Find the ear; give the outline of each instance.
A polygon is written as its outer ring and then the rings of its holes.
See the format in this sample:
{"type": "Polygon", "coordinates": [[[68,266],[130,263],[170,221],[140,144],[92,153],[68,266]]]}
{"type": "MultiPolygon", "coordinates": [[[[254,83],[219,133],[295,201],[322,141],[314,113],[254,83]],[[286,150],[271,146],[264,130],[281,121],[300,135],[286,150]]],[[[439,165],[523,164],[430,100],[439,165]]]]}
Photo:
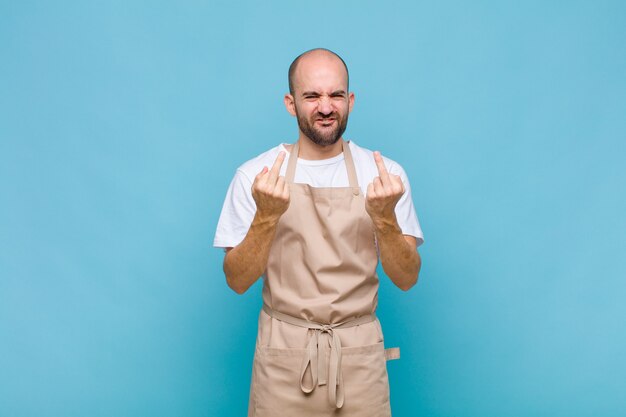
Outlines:
{"type": "Polygon", "coordinates": [[[284,99],[284,103],[287,110],[292,116],[296,116],[295,104],[295,100],[293,96],[290,94],[285,94],[284,99]]]}
{"type": "Polygon", "coordinates": [[[349,95],[349,114],[352,110],[354,105],[355,96],[353,92],[350,92],[349,95]]]}

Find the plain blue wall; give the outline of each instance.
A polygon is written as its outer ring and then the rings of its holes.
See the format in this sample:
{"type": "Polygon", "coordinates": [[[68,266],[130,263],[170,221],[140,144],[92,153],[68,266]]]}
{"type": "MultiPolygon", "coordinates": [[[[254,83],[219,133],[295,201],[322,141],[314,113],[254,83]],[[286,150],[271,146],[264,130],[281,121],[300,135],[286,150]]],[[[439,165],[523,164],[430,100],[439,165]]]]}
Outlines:
{"type": "Polygon", "coordinates": [[[356,103],[346,136],[403,164],[411,180],[415,204],[426,236],[420,284],[404,294],[381,275],[380,314],[388,345],[401,345],[404,358],[389,364],[394,415],[443,417],[562,416],[626,416],[626,362],[625,171],[626,143],[626,3],[619,1],[559,1],[315,2],[1,1],[0,8],[0,417],[78,416],[245,416],[260,295],[260,284],[241,297],[227,289],[221,270],[222,252],[210,247],[225,191],[237,166],[267,148],[296,139],[297,127],[282,105],[288,65],[298,53],[318,45],[338,51],[349,65],[356,103]]]}

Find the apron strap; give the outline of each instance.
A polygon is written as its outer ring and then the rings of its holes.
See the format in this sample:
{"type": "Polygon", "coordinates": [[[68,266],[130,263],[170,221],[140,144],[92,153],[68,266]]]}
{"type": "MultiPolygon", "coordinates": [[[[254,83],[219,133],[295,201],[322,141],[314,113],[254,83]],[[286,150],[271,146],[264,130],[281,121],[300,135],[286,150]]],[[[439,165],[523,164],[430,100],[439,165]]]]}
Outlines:
{"type": "Polygon", "coordinates": [[[342,408],[344,401],[344,387],[341,366],[342,357],[341,346],[341,341],[338,334],[333,330],[357,326],[377,320],[375,314],[367,315],[351,320],[334,324],[323,324],[309,321],[276,311],[264,304],[262,310],[272,318],[300,327],[306,328],[314,331],[308,342],[301,366],[300,377],[301,390],[307,394],[313,391],[317,385],[328,384],[329,400],[331,404],[337,408],[342,408]],[[324,333],[328,334],[330,351],[329,364],[325,364],[326,357],[321,339],[324,333]],[[311,375],[311,385],[307,384],[305,380],[308,369],[311,375]]]}
{"type": "Polygon", "coordinates": [[[294,181],[297,162],[299,151],[299,143],[297,140],[293,147],[289,157],[287,168],[285,176],[285,181],[288,183],[293,183],[294,181]]]}
{"type": "MultiPolygon", "coordinates": [[[[342,144],[342,150],[344,154],[344,160],[346,167],[348,177],[349,185],[352,189],[354,195],[358,195],[360,191],[354,163],[349,144],[341,138],[342,144]]],[[[293,183],[294,181],[297,162],[299,151],[299,141],[296,141],[290,154],[285,177],[286,183],[293,183]]]]}
{"type": "Polygon", "coordinates": [[[393,348],[389,348],[385,349],[385,357],[387,361],[400,359],[400,348],[398,347],[391,347],[393,348]]]}
{"type": "Polygon", "coordinates": [[[342,140],[343,144],[344,161],[345,161],[348,177],[349,182],[349,186],[353,189],[353,194],[358,195],[360,191],[360,186],[359,188],[358,180],[356,175],[356,171],[349,144],[342,140]]]}

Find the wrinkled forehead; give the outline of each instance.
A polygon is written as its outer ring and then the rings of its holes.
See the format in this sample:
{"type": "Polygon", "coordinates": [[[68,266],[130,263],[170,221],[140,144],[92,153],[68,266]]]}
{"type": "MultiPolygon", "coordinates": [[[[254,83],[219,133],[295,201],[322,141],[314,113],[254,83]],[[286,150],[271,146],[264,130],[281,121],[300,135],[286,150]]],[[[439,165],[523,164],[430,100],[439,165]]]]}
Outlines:
{"type": "Polygon", "coordinates": [[[347,92],[348,86],[348,78],[346,70],[342,62],[336,57],[330,54],[321,52],[317,52],[308,55],[301,58],[294,74],[294,87],[297,94],[306,91],[329,92],[342,90],[347,92]]]}

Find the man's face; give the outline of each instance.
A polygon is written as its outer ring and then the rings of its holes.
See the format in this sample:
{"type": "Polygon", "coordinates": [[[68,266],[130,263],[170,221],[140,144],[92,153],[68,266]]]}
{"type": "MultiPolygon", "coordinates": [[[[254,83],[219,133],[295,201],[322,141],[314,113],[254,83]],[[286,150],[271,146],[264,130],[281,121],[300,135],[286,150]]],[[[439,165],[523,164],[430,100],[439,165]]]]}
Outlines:
{"type": "Polygon", "coordinates": [[[353,94],[347,91],[347,75],[342,63],[334,57],[323,54],[314,54],[302,58],[295,72],[293,102],[293,108],[301,132],[313,142],[321,146],[328,146],[337,142],[345,131],[354,98],[353,94]]]}

